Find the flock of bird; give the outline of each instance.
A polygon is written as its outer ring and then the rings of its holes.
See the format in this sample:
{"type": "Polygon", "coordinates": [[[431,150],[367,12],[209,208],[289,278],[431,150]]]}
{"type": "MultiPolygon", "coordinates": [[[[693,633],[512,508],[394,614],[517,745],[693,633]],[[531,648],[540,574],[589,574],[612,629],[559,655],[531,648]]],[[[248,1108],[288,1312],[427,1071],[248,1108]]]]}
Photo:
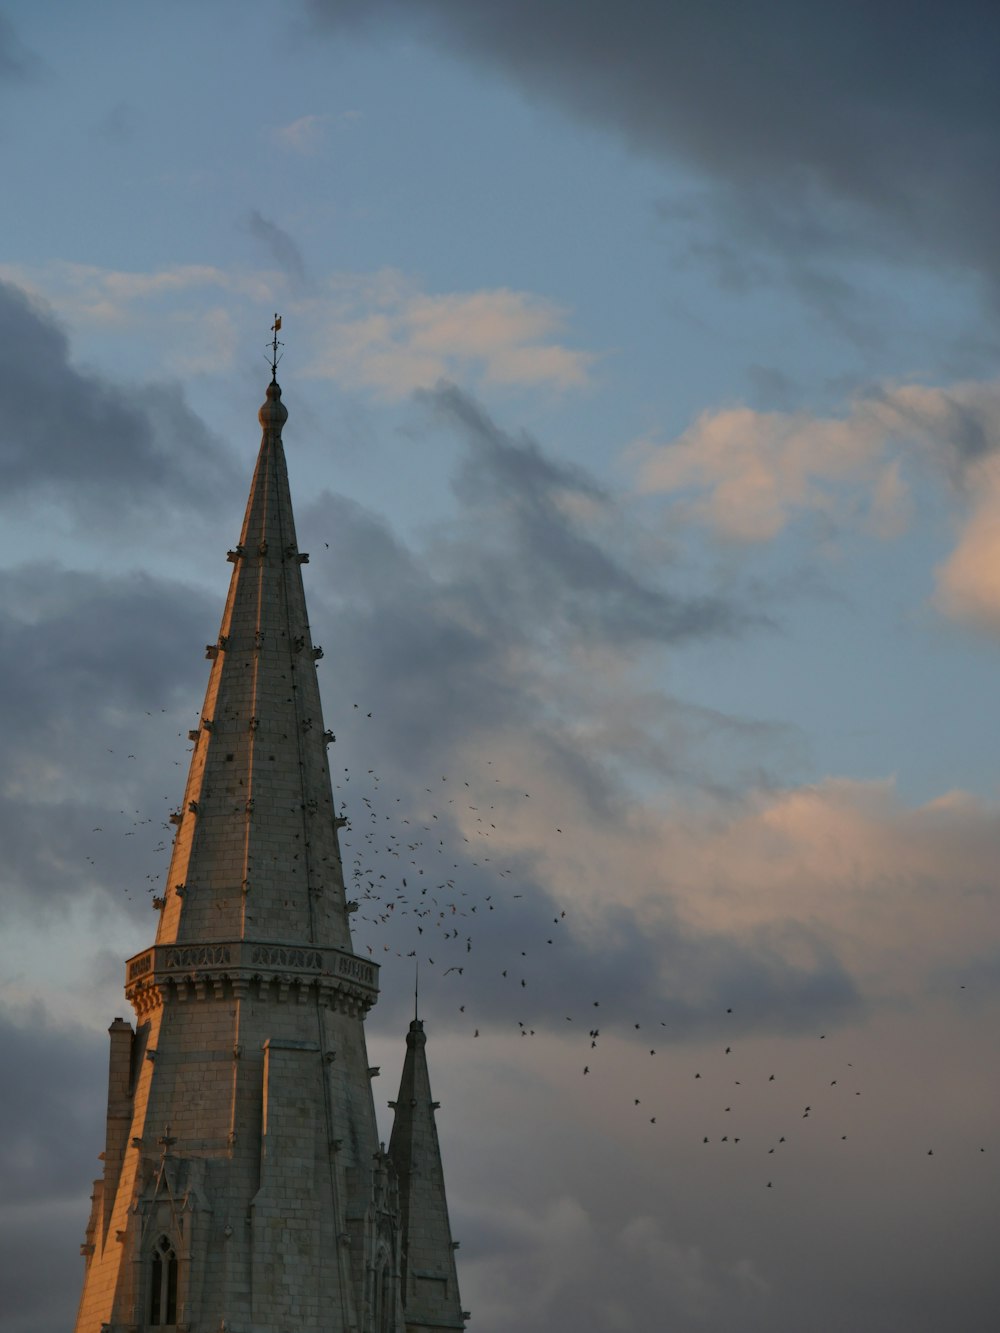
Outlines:
{"type": "MultiPolygon", "coordinates": [[[[504,1028],[526,1039],[559,1031],[562,1047],[582,1052],[576,1075],[591,1084],[603,1077],[602,1049],[609,1038],[623,1039],[661,1067],[655,1091],[616,1085],[613,1095],[644,1123],[663,1126],[666,1098],[675,1098],[679,1070],[666,1019],[622,1013],[620,1000],[592,996],[573,1012],[556,1012],[551,1002],[564,950],[575,948],[571,917],[510,858],[492,854],[500,814],[491,793],[498,785],[505,818],[511,795],[487,760],[487,772],[458,777],[441,774],[432,786],[391,796],[375,768],[355,773],[345,767],[334,776],[335,798],[347,823],[340,836],[346,896],[358,905],[352,920],[356,950],[378,959],[389,953],[418,967],[424,992],[455,987],[453,1019],[473,1038],[504,1028]],[[537,981],[554,978],[543,990],[549,1007],[539,1009],[534,999],[537,981]],[[649,1031],[660,1032],[660,1045],[648,1042],[649,1031]]],[[[776,1158],[820,1121],[826,1141],[847,1143],[857,1119],[847,1107],[863,1094],[854,1064],[834,1055],[827,1063],[826,1075],[811,1073],[812,1100],[800,1104],[774,1096],[775,1091],[800,1088],[793,1071],[742,1068],[738,1050],[739,1034],[747,1030],[735,1005],[721,1005],[714,1030],[730,1032],[704,1067],[682,1075],[698,1083],[708,1131],[697,1135],[701,1147],[758,1152],[766,1159],[776,1158]],[[758,1128],[761,1089],[773,1095],[767,1109],[780,1128],[763,1137],[758,1128]]],[[[135,811],[125,838],[151,826],[169,832],[170,824],[135,811]]],[[[162,873],[147,872],[148,894],[154,895],[162,873]]],[[[169,849],[163,836],[150,852],[161,859],[169,849]]],[[[373,713],[355,703],[358,714],[370,720],[373,713]]],[[[562,825],[553,825],[550,836],[561,835],[562,825]]]]}

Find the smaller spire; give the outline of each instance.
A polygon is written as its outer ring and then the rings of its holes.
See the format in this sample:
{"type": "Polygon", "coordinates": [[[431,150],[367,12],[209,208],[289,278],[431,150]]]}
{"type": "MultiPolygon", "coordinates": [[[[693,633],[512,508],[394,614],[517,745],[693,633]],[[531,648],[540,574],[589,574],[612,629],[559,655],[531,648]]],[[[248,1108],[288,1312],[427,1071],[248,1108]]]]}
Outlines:
{"type": "Polygon", "coordinates": [[[466,1323],[460,1300],[435,1115],[438,1104],[433,1101],[426,1059],[426,1037],[421,1019],[413,1018],[406,1039],[406,1052],[388,1152],[398,1178],[402,1237],[402,1272],[404,1317],[408,1333],[438,1333],[443,1329],[463,1330],[466,1323]]]}

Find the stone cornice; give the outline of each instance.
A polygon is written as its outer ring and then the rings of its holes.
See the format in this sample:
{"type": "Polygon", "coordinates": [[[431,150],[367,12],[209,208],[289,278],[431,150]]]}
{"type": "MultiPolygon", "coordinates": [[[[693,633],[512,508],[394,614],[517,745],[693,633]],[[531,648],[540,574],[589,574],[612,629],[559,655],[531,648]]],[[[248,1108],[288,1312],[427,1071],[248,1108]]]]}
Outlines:
{"type": "Polygon", "coordinates": [[[254,989],[260,994],[273,989],[275,1000],[304,1002],[313,991],[324,1005],[363,1014],[374,1004],[378,994],[378,964],[347,951],[330,947],[246,940],[156,944],[127,960],[125,993],[139,1016],[166,1002],[233,996],[241,998],[254,989]]]}

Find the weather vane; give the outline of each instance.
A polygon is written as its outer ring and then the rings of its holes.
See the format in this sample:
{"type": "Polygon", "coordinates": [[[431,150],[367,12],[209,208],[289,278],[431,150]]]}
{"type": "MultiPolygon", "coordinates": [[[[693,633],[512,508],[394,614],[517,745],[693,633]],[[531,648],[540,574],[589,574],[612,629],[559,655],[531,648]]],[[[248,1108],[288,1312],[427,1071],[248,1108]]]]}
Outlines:
{"type": "Polygon", "coordinates": [[[272,326],[272,330],[273,337],[270,345],[271,351],[270,361],[272,372],[272,381],[276,381],[276,370],[281,358],[277,349],[285,344],[279,341],[277,335],[282,326],[282,320],[280,315],[275,312],[274,323],[272,326]]]}

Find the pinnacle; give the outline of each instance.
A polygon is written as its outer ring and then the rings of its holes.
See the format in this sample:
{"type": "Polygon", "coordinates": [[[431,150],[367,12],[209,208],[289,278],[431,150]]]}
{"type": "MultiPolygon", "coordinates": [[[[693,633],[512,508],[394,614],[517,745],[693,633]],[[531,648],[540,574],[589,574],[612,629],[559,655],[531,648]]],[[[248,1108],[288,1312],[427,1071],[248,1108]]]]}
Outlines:
{"type": "Polygon", "coordinates": [[[433,1101],[426,1058],[426,1036],[422,1020],[413,1019],[406,1037],[406,1051],[388,1154],[398,1175],[402,1231],[404,1270],[421,1274],[424,1279],[406,1301],[406,1327],[464,1327],[447,1209],[443,1171],[435,1119],[437,1104],[433,1101]]]}

